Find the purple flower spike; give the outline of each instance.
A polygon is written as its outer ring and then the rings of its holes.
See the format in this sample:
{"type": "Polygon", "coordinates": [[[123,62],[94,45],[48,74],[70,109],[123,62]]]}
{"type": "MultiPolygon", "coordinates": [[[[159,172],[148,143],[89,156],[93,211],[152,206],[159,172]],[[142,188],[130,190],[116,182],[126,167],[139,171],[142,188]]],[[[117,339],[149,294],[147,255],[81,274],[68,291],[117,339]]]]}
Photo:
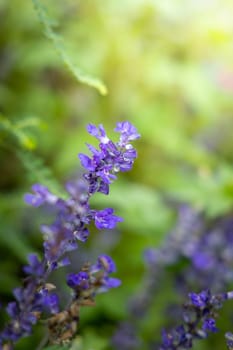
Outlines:
{"type": "MultiPolygon", "coordinates": [[[[215,318],[218,316],[216,312],[221,307],[223,302],[227,300],[228,293],[213,294],[209,290],[203,291],[198,294],[194,293],[189,293],[190,302],[184,304],[183,309],[183,319],[184,323],[178,327],[171,329],[169,332],[163,331],[162,336],[162,341],[161,346],[157,349],[162,350],[169,350],[188,349],[192,348],[194,340],[203,339],[207,338],[210,332],[215,333],[218,331],[215,318]]],[[[231,344],[233,344],[230,333],[225,335],[229,350],[231,350],[231,344]]]]}
{"type": "Polygon", "coordinates": [[[114,210],[111,208],[106,208],[106,209],[99,211],[95,213],[95,224],[98,229],[111,229],[115,228],[116,224],[123,221],[123,218],[113,215],[114,210]]]}
{"type": "Polygon", "coordinates": [[[59,312],[59,299],[57,295],[58,294],[52,293],[54,294],[47,295],[44,302],[45,306],[49,307],[48,308],[52,314],[55,314],[59,312]]]}
{"type": "Polygon", "coordinates": [[[88,129],[89,133],[100,141],[99,150],[89,144],[87,146],[92,154],[91,158],[83,154],[79,154],[79,158],[83,167],[86,171],[84,175],[83,175],[89,185],[89,190],[90,196],[96,192],[100,192],[104,194],[109,194],[109,186],[116,178],[116,173],[128,171],[132,168],[134,160],[137,156],[137,152],[129,142],[140,137],[135,127],[130,122],[123,122],[117,124],[115,131],[120,132],[121,134],[119,142],[115,143],[108,138],[102,125],[96,126],[89,124],[88,129]]]}
{"type": "Polygon", "coordinates": [[[0,349],[12,350],[16,341],[31,334],[33,326],[40,319],[46,316],[49,336],[49,344],[61,344],[72,339],[75,335],[79,320],[79,312],[80,306],[89,305],[94,305],[94,300],[97,293],[105,292],[120,285],[121,281],[116,278],[110,278],[109,274],[116,270],[113,260],[108,255],[100,255],[95,265],[85,264],[79,273],[70,273],[67,277],[67,284],[72,290],[70,301],[63,311],[59,311],[59,302],[58,295],[50,292],[57,287],[49,282],[50,275],[55,269],[71,264],[67,253],[78,248],[78,241],[85,242],[89,235],[88,226],[94,221],[97,229],[114,229],[123,219],[115,215],[113,209],[109,208],[98,211],[90,208],[90,197],[97,192],[108,195],[110,184],[117,178],[116,173],[127,171],[132,168],[137,152],[129,142],[140,137],[133,125],[128,122],[117,123],[116,131],[121,133],[119,142],[115,143],[108,138],[103,125],[96,126],[89,123],[87,131],[99,140],[99,145],[98,149],[89,144],[87,146],[92,155],[79,154],[79,159],[84,170],[83,179],[70,182],[66,185],[67,194],[66,198],[60,198],[49,191],[47,187],[40,184],[36,184],[32,186],[33,193],[27,193],[24,198],[27,203],[35,207],[45,204],[52,207],[55,218],[50,225],[45,224],[40,227],[44,238],[43,247],[43,257],[41,261],[35,254],[29,254],[28,263],[23,269],[26,274],[22,287],[15,288],[13,292],[15,300],[5,308],[10,320],[0,334],[0,349]]]}

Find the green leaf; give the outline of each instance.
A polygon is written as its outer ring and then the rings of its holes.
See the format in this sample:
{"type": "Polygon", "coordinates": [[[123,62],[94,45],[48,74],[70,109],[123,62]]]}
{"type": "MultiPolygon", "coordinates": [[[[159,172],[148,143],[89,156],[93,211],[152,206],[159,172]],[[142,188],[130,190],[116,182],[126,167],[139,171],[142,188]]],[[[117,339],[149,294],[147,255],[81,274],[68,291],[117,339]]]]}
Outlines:
{"type": "Polygon", "coordinates": [[[52,171],[45,165],[43,160],[32,152],[22,151],[18,150],[17,154],[25,168],[26,168],[28,177],[29,177],[30,182],[38,182],[48,187],[50,191],[51,191],[57,195],[58,195],[65,198],[66,194],[64,190],[52,173],[52,171]]]}
{"type": "Polygon", "coordinates": [[[91,329],[86,329],[82,337],[78,336],[75,338],[70,349],[71,350],[102,350],[106,349],[108,341],[102,336],[99,335],[95,330],[91,329]]]}
{"type": "Polygon", "coordinates": [[[20,261],[24,262],[25,261],[25,257],[32,249],[32,248],[26,241],[26,239],[22,239],[22,236],[18,236],[18,235],[10,231],[9,232],[5,230],[3,231],[5,232],[1,232],[1,245],[8,249],[14,253],[14,255],[18,257],[20,261]]]}
{"type": "Polygon", "coordinates": [[[29,128],[34,127],[39,128],[42,124],[39,119],[40,118],[34,117],[29,117],[17,120],[16,122],[11,122],[9,119],[2,115],[0,115],[0,133],[1,141],[5,140],[6,136],[11,136],[19,143],[21,147],[27,150],[32,150],[36,148],[36,141],[28,129],[29,128]]]}
{"type": "Polygon", "coordinates": [[[67,67],[73,74],[78,81],[85,84],[95,88],[103,95],[107,95],[107,89],[104,83],[100,80],[86,73],[79,67],[75,65],[70,57],[67,53],[63,45],[61,38],[54,32],[51,21],[48,17],[45,9],[42,5],[38,0],[32,0],[33,2],[39,18],[45,29],[46,36],[50,39],[59,55],[64,63],[67,67]]]}
{"type": "Polygon", "coordinates": [[[55,346],[50,346],[43,349],[45,350],[67,350],[70,348],[68,346],[64,346],[54,345],[55,346]]]}

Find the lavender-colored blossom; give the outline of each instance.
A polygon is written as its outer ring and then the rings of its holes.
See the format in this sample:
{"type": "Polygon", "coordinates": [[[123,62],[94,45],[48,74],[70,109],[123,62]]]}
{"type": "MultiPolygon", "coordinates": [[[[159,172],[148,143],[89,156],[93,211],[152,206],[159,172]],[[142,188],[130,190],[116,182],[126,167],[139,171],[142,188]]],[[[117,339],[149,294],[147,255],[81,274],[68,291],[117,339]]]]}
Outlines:
{"type": "Polygon", "coordinates": [[[64,255],[66,253],[76,249],[78,245],[76,240],[71,230],[67,228],[58,220],[49,226],[47,225],[42,225],[41,230],[45,238],[43,245],[44,245],[44,252],[45,258],[47,262],[52,270],[58,267],[59,263],[64,255]]]}
{"type": "Polygon", "coordinates": [[[95,165],[91,158],[90,158],[84,154],[79,154],[79,157],[81,164],[86,170],[90,171],[94,171],[95,169],[95,165]]]}
{"type": "Polygon", "coordinates": [[[92,154],[92,158],[82,153],[78,155],[81,163],[85,170],[84,177],[87,181],[89,185],[89,193],[92,194],[96,192],[101,192],[104,194],[109,194],[109,184],[113,182],[116,178],[116,174],[120,171],[128,171],[131,169],[135,159],[137,157],[137,153],[131,144],[130,141],[134,140],[140,137],[135,127],[130,122],[123,122],[117,124],[115,131],[120,132],[120,141],[115,143],[109,139],[102,125],[96,126],[89,124],[87,129],[89,133],[100,141],[99,147],[99,151],[91,145],[87,145],[92,154]]]}
{"type": "Polygon", "coordinates": [[[102,283],[103,285],[101,290],[103,291],[107,291],[112,288],[116,288],[120,286],[121,284],[121,280],[117,278],[114,278],[106,276],[102,279],[102,283]]]}
{"type": "Polygon", "coordinates": [[[87,305],[92,307],[95,303],[95,298],[96,294],[108,291],[109,289],[118,287],[121,283],[118,279],[110,277],[109,276],[110,271],[108,271],[101,266],[97,269],[98,261],[95,265],[85,264],[80,272],[76,273],[69,273],[67,277],[67,284],[72,290],[72,297],[70,302],[66,309],[50,318],[48,324],[49,328],[50,340],[51,344],[59,344],[66,340],[70,340],[74,335],[78,326],[80,307],[87,305]]]}
{"type": "Polygon", "coordinates": [[[23,271],[27,274],[36,276],[37,278],[41,278],[45,273],[45,267],[44,262],[41,262],[38,258],[36,254],[30,254],[29,253],[28,258],[29,265],[23,267],[23,271]]]}
{"type": "Polygon", "coordinates": [[[95,220],[95,224],[98,229],[111,229],[115,228],[116,224],[123,221],[123,218],[113,215],[114,211],[112,208],[107,208],[105,209],[100,211],[96,211],[95,215],[94,216],[95,220]]]}
{"type": "Polygon", "coordinates": [[[188,349],[192,347],[192,338],[190,334],[188,333],[183,325],[176,327],[169,332],[169,334],[166,330],[162,330],[162,334],[161,335],[162,339],[162,343],[160,348],[158,349],[161,350],[174,350],[179,349],[179,346],[182,346],[183,349],[188,349]]]}
{"type": "MultiPolygon", "coordinates": [[[[115,264],[113,260],[109,256],[105,255],[100,255],[97,260],[97,263],[91,266],[89,265],[84,267],[84,271],[79,272],[78,274],[70,273],[67,277],[67,285],[77,291],[77,295],[80,296],[80,291],[89,289],[90,295],[94,296],[97,293],[105,292],[110,289],[118,287],[122,283],[119,279],[111,277],[108,275],[116,271],[115,264]]],[[[85,291],[86,296],[88,291],[85,291]]]]}
{"type": "Polygon", "coordinates": [[[32,187],[33,192],[34,190],[34,194],[29,194],[29,193],[24,196],[25,201],[30,205],[37,207],[45,203],[48,203],[53,205],[56,202],[57,198],[57,197],[50,192],[47,187],[44,186],[40,184],[34,184],[32,187]]]}
{"type": "Polygon", "coordinates": [[[207,318],[209,319],[205,319],[202,326],[202,329],[205,331],[213,332],[214,333],[218,331],[218,328],[216,327],[216,323],[215,319],[211,318],[207,318]]]}
{"type": "Polygon", "coordinates": [[[210,300],[211,295],[209,290],[206,290],[199,293],[200,294],[194,293],[190,293],[189,296],[190,299],[192,304],[195,306],[199,308],[203,308],[207,306],[210,300]]]}
{"type": "Polygon", "coordinates": [[[215,265],[215,257],[210,253],[212,252],[208,252],[198,251],[198,250],[194,252],[192,256],[192,262],[195,268],[199,270],[206,271],[211,271],[212,269],[215,265]]]}
{"type": "Polygon", "coordinates": [[[67,285],[72,288],[76,288],[78,286],[82,289],[88,289],[89,287],[89,274],[86,272],[80,272],[76,274],[72,273],[68,274],[67,279],[67,285]]]}
{"type": "Polygon", "coordinates": [[[42,186],[38,189],[38,185],[34,186],[32,190],[37,191],[35,196],[43,195],[43,200],[42,204],[45,203],[53,206],[57,211],[57,215],[55,221],[49,225],[42,225],[41,230],[44,236],[44,248],[46,261],[50,266],[54,268],[61,265],[61,261],[64,254],[77,248],[77,241],[80,241],[84,242],[87,238],[89,234],[88,228],[86,227],[92,219],[90,215],[88,191],[86,184],[82,180],[67,184],[67,189],[70,196],[67,200],[54,196],[42,186]]]}
{"type": "Polygon", "coordinates": [[[116,127],[115,130],[116,131],[121,133],[120,140],[120,144],[124,145],[130,141],[140,138],[140,134],[138,134],[137,130],[132,124],[127,121],[123,122],[118,122],[116,127]]]}
{"type": "Polygon", "coordinates": [[[107,137],[106,133],[102,124],[99,125],[99,127],[96,127],[96,126],[92,124],[88,124],[87,129],[88,133],[93,136],[97,138],[100,142],[104,144],[109,142],[109,138],[107,137]]]}
{"type": "Polygon", "coordinates": [[[59,299],[57,294],[55,293],[50,293],[48,289],[46,288],[42,288],[38,293],[41,297],[42,302],[43,306],[43,309],[48,310],[51,314],[55,314],[58,313],[59,309],[59,299]]]}
{"type": "MultiPolygon", "coordinates": [[[[100,269],[104,269],[107,273],[112,273],[116,271],[116,267],[114,262],[110,256],[106,255],[100,255],[98,258],[96,266],[95,264],[95,268],[96,270],[100,269]]],[[[92,270],[94,270],[93,267],[92,270]]]]}
{"type": "MultiPolygon", "coordinates": [[[[227,287],[228,283],[232,281],[233,275],[233,253],[231,247],[233,240],[233,232],[232,228],[233,222],[232,218],[226,217],[228,218],[221,219],[208,227],[199,238],[196,243],[193,253],[190,255],[191,265],[190,269],[193,268],[193,275],[195,279],[199,280],[199,284],[210,286],[215,290],[220,290],[227,287]]],[[[187,269],[187,276],[189,272],[187,269]]]]}
{"type": "Polygon", "coordinates": [[[44,247],[46,259],[51,269],[61,266],[61,262],[63,255],[72,250],[77,249],[77,241],[85,242],[89,235],[88,225],[93,221],[98,229],[114,229],[117,223],[122,221],[123,219],[115,215],[113,208],[108,208],[98,211],[90,209],[89,200],[92,195],[98,191],[108,195],[109,191],[109,186],[112,181],[116,179],[116,172],[130,170],[136,157],[136,151],[129,142],[139,137],[135,127],[128,122],[118,123],[117,131],[121,133],[120,141],[115,143],[108,138],[102,124],[98,127],[90,124],[88,127],[88,132],[100,141],[99,150],[89,144],[88,147],[92,154],[91,158],[81,153],[79,157],[82,165],[85,169],[84,180],[68,183],[66,187],[69,195],[68,199],[60,198],[53,194],[43,185],[37,184],[32,187],[34,194],[27,194],[25,197],[26,202],[34,206],[39,206],[43,204],[48,204],[56,208],[57,212],[55,221],[50,225],[42,225],[42,232],[44,236],[44,247]]]}
{"type": "Polygon", "coordinates": [[[58,312],[58,298],[56,294],[50,295],[48,289],[44,288],[39,290],[40,286],[40,282],[35,279],[30,278],[24,283],[26,283],[24,287],[19,287],[14,290],[14,294],[16,301],[8,304],[7,309],[8,314],[11,318],[10,322],[5,328],[0,335],[0,338],[5,341],[15,342],[22,337],[30,335],[32,331],[32,327],[37,321],[40,314],[47,309],[51,312],[58,312]]]}

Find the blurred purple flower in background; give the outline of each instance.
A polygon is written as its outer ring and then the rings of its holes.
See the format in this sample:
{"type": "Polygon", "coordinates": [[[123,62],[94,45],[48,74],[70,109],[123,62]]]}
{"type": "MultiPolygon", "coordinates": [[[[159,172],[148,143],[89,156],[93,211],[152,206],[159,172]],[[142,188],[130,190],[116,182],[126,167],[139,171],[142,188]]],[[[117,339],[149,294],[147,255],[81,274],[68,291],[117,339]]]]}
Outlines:
{"type": "MultiPolygon", "coordinates": [[[[154,304],[163,287],[162,283],[168,278],[173,279],[172,284],[174,288],[171,293],[181,301],[188,293],[190,301],[185,304],[182,313],[180,307],[171,300],[164,311],[167,315],[167,323],[174,325],[169,332],[162,330],[162,346],[157,341],[152,348],[162,350],[188,349],[192,347],[193,339],[205,339],[210,332],[214,333],[218,331],[216,324],[217,310],[221,308],[224,301],[232,298],[232,292],[220,293],[232,287],[233,275],[233,252],[232,248],[233,236],[233,218],[228,216],[210,221],[200,212],[182,204],[179,209],[177,222],[174,229],[167,235],[159,248],[148,248],[145,252],[144,257],[146,264],[146,270],[141,283],[141,287],[137,293],[130,298],[128,305],[129,314],[127,323],[140,337],[140,330],[143,323],[154,304]],[[179,326],[174,326],[183,314],[184,323],[179,326]],[[169,269],[177,266],[175,275],[169,274],[169,269]],[[190,292],[195,289],[202,291],[198,293],[190,292]]],[[[229,331],[226,335],[228,347],[232,346],[233,342],[229,331]]],[[[121,334],[121,323],[112,338],[118,340],[117,334],[121,334]]],[[[114,341],[115,349],[120,349],[120,343],[114,341]]],[[[136,343],[132,348],[137,349],[136,343]]]]}

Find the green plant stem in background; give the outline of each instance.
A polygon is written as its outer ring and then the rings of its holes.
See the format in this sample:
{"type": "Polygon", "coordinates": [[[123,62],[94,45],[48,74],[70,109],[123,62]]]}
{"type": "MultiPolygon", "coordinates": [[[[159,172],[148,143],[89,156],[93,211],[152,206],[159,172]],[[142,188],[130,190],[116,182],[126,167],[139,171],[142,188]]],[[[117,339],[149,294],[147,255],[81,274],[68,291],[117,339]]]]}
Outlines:
{"type": "Polygon", "coordinates": [[[107,88],[104,83],[100,80],[86,73],[80,68],[73,63],[70,57],[67,53],[61,41],[61,39],[53,30],[51,22],[46,13],[46,10],[38,0],[32,0],[33,2],[39,18],[45,29],[46,36],[50,39],[59,55],[64,63],[67,67],[72,73],[78,81],[82,83],[90,86],[98,90],[100,94],[105,95],[107,94],[107,88]]]}

